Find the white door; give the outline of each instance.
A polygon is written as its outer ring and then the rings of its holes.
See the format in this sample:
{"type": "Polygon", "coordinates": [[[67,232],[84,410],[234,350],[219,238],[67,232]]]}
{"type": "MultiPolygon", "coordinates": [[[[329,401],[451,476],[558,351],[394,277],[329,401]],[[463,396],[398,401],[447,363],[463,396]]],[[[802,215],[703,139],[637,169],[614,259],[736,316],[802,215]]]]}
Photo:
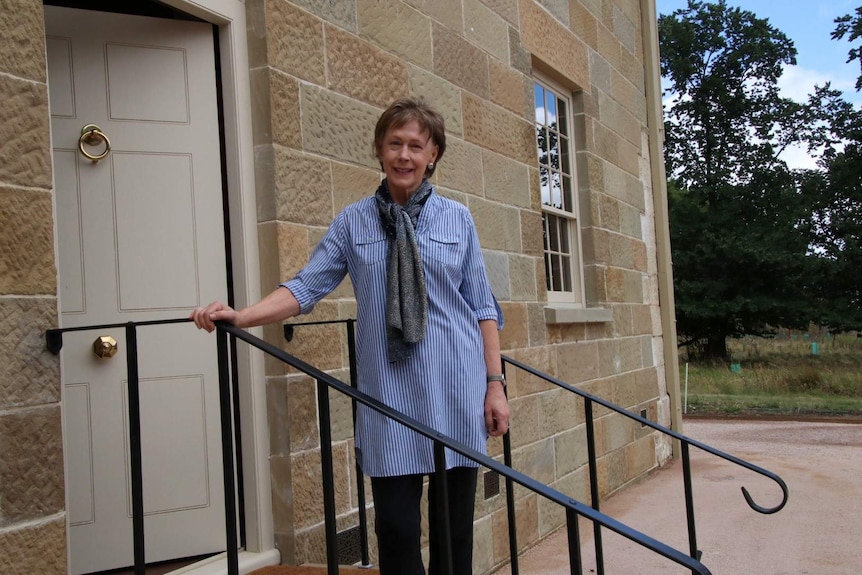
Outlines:
{"type": "MultiPolygon", "coordinates": [[[[52,7],[45,7],[59,255],[61,326],[66,327],[183,317],[200,304],[227,297],[213,30],[209,24],[52,7]],[[78,150],[83,126],[96,123],[110,141],[111,153],[94,164],[78,150]]],[[[215,341],[186,324],[138,328],[146,553],[147,563],[223,551],[225,542],[215,341]]],[[[71,572],[76,574],[127,566],[133,564],[125,346],[123,329],[65,334],[62,361],[71,572]],[[102,335],[114,337],[120,351],[111,359],[98,359],[93,352],[93,340],[102,335]]],[[[93,156],[102,153],[107,145],[97,138],[83,149],[93,156]]]]}

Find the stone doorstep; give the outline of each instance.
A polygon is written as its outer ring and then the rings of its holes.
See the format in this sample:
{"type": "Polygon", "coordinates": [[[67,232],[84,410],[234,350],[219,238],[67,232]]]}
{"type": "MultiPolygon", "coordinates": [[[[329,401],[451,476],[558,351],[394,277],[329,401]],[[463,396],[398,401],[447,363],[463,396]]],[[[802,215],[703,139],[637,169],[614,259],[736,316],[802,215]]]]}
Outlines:
{"type": "MultiPolygon", "coordinates": [[[[323,565],[311,564],[307,565],[291,566],[286,565],[272,566],[261,568],[251,572],[249,575],[328,575],[327,567],[323,565]]],[[[343,566],[339,566],[338,574],[352,575],[362,574],[367,575],[379,575],[379,569],[375,568],[363,568],[343,566]]]]}

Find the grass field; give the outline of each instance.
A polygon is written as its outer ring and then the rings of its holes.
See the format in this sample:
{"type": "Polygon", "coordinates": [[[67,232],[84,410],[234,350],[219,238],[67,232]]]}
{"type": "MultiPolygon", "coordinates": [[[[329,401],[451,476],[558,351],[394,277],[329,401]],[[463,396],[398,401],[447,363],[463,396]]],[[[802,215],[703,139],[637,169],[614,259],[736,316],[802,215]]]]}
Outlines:
{"type": "Polygon", "coordinates": [[[814,338],[801,334],[770,338],[747,337],[727,341],[731,357],[730,363],[712,364],[688,362],[683,351],[680,357],[680,378],[687,414],[716,413],[729,415],[752,413],[787,415],[797,414],[820,415],[862,415],[862,339],[853,334],[829,335],[814,338]],[[686,403],[686,364],[688,369],[688,390],[686,403]]]}

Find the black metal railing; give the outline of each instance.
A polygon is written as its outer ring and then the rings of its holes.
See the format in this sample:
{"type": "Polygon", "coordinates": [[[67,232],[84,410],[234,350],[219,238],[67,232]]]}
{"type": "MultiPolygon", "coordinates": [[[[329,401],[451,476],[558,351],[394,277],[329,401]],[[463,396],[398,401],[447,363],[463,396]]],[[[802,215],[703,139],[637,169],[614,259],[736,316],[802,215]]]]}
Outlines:
{"type": "MultiPolygon", "coordinates": [[[[504,464],[476,451],[359,391],[356,386],[354,323],[353,319],[319,323],[346,323],[350,360],[351,386],[243,330],[223,322],[216,323],[225,507],[226,550],[228,574],[238,575],[237,511],[234,476],[234,443],[231,413],[231,389],[228,336],[245,342],[316,380],[320,437],[327,566],[329,575],[338,574],[338,550],[328,389],[333,389],[351,398],[355,406],[358,402],[434,441],[436,474],[445,474],[445,448],[460,453],[505,478],[509,529],[510,557],[513,575],[518,573],[518,553],[515,529],[514,483],[565,508],[571,574],[582,574],[578,517],[592,521],[597,538],[597,560],[601,558],[601,527],[606,528],[688,569],[695,575],[709,575],[710,571],[700,562],[694,537],[694,518],[691,502],[688,445],[695,446],[778,481],[784,494],[783,502],[773,509],[757,506],[743,487],[743,493],[750,506],[762,513],[774,513],[783,507],[787,499],[787,488],[783,481],[773,474],[634,415],[602,399],[585,393],[504,355],[504,363],[517,367],[584,397],[586,404],[592,506],[586,505],[512,468],[511,445],[508,435],[504,436],[504,464]],[[623,414],[683,442],[683,461],[689,481],[686,489],[690,539],[689,556],[602,513],[599,509],[595,465],[596,459],[592,409],[594,403],[623,414]]],[[[178,319],[47,330],[46,337],[49,351],[60,353],[63,332],[125,328],[127,336],[127,356],[132,479],[133,523],[135,575],[143,575],[145,567],[143,497],[140,448],[140,409],[138,403],[138,362],[136,330],[141,326],[189,322],[186,318],[178,319]]],[[[363,564],[368,565],[367,534],[362,475],[357,472],[358,491],[361,495],[359,510],[363,544],[363,564]]],[[[451,551],[449,538],[441,536],[443,564],[451,575],[451,551]]],[[[449,530],[447,495],[443,489],[441,500],[442,529],[449,530]]],[[[285,337],[292,336],[293,327],[302,323],[285,326],[285,337]]]]}
{"type": "MultiPolygon", "coordinates": [[[[680,442],[683,471],[684,493],[689,545],[689,554],[692,559],[700,560],[702,554],[697,545],[691,473],[690,446],[694,446],[706,452],[766,477],[778,484],[782,493],[782,501],[774,507],[764,507],[755,503],[748,490],[743,486],[741,490],[747,504],[754,510],[763,514],[770,514],[778,512],[786,505],[789,494],[785,482],[776,474],[681,434],[641,416],[630,412],[608,401],[572,386],[506,355],[502,356],[504,367],[510,365],[579,396],[584,400],[585,422],[588,445],[588,459],[591,505],[596,511],[600,510],[599,487],[597,477],[597,458],[595,440],[593,405],[597,404],[607,409],[671,437],[680,442]]],[[[598,522],[594,522],[594,541],[598,575],[604,575],[604,571],[601,526],[598,522]]],[[[518,574],[517,564],[513,564],[512,575],[518,574]]]]}

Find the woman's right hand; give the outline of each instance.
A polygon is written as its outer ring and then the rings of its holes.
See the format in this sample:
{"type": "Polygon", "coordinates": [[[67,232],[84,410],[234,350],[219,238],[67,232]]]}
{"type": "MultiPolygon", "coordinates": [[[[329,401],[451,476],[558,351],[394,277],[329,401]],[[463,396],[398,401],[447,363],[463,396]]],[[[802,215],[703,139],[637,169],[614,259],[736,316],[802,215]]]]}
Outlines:
{"type": "Polygon", "coordinates": [[[236,322],[238,312],[229,306],[218,301],[214,301],[207,306],[202,308],[197,308],[190,314],[189,318],[193,320],[195,324],[199,329],[203,329],[211,333],[215,328],[215,321],[225,321],[232,324],[236,322]]]}

